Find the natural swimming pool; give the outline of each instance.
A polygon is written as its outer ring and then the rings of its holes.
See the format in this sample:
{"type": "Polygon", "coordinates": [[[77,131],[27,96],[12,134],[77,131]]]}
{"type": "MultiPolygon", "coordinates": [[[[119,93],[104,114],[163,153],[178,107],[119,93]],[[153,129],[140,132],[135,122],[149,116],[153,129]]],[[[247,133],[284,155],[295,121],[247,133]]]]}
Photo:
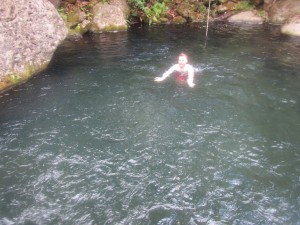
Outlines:
{"type": "Polygon", "coordinates": [[[280,35],[274,27],[264,26],[254,27],[250,26],[242,27],[222,23],[210,26],[209,39],[205,40],[205,28],[201,25],[177,26],[156,26],[131,29],[127,32],[95,34],[75,42],[67,41],[58,49],[48,69],[28,82],[2,95],[0,101],[0,195],[1,199],[0,224],[192,224],[298,224],[300,219],[300,156],[300,93],[300,40],[280,35]],[[192,89],[183,85],[179,85],[171,78],[161,83],[154,83],[154,77],[160,75],[177,60],[177,54],[182,51],[187,52],[196,70],[196,86],[192,89]]]}

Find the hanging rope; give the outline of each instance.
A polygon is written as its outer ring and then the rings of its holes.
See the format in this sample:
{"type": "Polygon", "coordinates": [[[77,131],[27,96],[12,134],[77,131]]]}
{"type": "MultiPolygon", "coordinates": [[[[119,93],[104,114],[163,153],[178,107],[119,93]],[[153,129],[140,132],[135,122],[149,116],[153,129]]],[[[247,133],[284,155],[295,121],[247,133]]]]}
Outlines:
{"type": "Polygon", "coordinates": [[[208,34],[209,20],[210,10],[211,0],[209,0],[209,5],[208,9],[207,20],[206,33],[206,38],[208,34]]]}

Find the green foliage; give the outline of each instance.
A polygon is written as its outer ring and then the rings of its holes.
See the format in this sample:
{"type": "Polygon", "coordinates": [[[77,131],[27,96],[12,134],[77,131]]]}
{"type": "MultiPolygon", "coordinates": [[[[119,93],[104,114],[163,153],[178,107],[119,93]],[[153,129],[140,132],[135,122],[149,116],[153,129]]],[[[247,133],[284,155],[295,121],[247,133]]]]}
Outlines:
{"type": "Polygon", "coordinates": [[[132,5],[134,6],[132,7],[134,7],[143,11],[144,11],[145,5],[146,2],[143,0],[128,0],[128,3],[132,5]]]}
{"type": "Polygon", "coordinates": [[[74,30],[78,33],[80,33],[80,32],[82,29],[82,27],[80,23],[78,24],[77,24],[74,30]]]}
{"type": "Polygon", "coordinates": [[[146,14],[149,20],[149,24],[151,24],[153,22],[159,22],[159,19],[162,14],[167,10],[167,8],[164,2],[160,3],[159,2],[155,2],[153,6],[150,8],[147,7],[148,9],[146,14]]]}
{"type": "Polygon", "coordinates": [[[206,15],[208,12],[208,10],[204,4],[199,4],[198,9],[197,7],[197,11],[201,13],[202,14],[206,15]]]}
{"type": "Polygon", "coordinates": [[[63,7],[59,7],[61,8],[58,8],[58,12],[61,13],[65,13],[65,9],[63,7]]]}
{"type": "Polygon", "coordinates": [[[161,16],[161,14],[165,12],[167,9],[167,8],[164,2],[160,3],[159,2],[155,2],[151,9],[152,9],[152,12],[153,10],[155,16],[157,17],[161,16]]]}
{"type": "Polygon", "coordinates": [[[259,16],[265,18],[267,16],[265,11],[263,10],[258,10],[257,13],[259,16]]]}
{"type": "MultiPolygon", "coordinates": [[[[166,12],[168,8],[165,3],[165,2],[154,1],[153,5],[150,5],[149,4],[151,4],[144,0],[128,0],[129,4],[131,4],[133,8],[135,8],[142,11],[146,16],[149,21],[149,25],[150,24],[154,22],[159,22],[159,18],[163,15],[162,14],[166,12]],[[146,6],[147,4],[149,5],[148,6],[146,6]]],[[[133,11],[132,16],[136,16],[138,14],[134,12],[133,11]]]]}
{"type": "Polygon", "coordinates": [[[255,7],[254,6],[249,0],[243,0],[241,1],[235,6],[234,10],[238,11],[247,10],[251,10],[255,7]]]}
{"type": "Polygon", "coordinates": [[[67,15],[64,8],[63,7],[59,7],[61,8],[58,8],[58,12],[64,21],[67,21],[67,15]]]}

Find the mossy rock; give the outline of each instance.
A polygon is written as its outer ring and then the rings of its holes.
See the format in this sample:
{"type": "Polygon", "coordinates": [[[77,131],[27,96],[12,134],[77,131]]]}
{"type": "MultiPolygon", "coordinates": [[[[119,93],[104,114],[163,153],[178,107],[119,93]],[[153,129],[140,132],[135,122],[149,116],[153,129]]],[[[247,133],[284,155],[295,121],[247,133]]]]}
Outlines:
{"type": "Polygon", "coordinates": [[[161,17],[160,19],[161,23],[168,23],[169,21],[169,19],[164,17],[161,17]]]}
{"type": "Polygon", "coordinates": [[[202,22],[206,20],[206,16],[202,15],[204,14],[194,12],[190,15],[190,20],[191,18],[192,22],[202,22]]]}
{"type": "Polygon", "coordinates": [[[45,69],[48,66],[49,62],[47,62],[38,66],[38,67],[31,63],[29,63],[25,66],[25,70],[21,72],[11,72],[11,73],[4,76],[2,78],[0,81],[0,93],[5,91],[13,87],[23,83],[25,82],[33,76],[45,69]]]}
{"type": "Polygon", "coordinates": [[[87,15],[85,13],[78,9],[74,10],[76,11],[71,11],[67,13],[67,25],[70,27],[76,26],[78,24],[84,21],[87,17],[87,15]]]}
{"type": "Polygon", "coordinates": [[[174,20],[173,18],[172,23],[177,24],[183,24],[187,22],[187,21],[184,17],[180,16],[176,16],[178,17],[174,17],[174,20]]]}
{"type": "Polygon", "coordinates": [[[85,20],[81,23],[77,24],[77,25],[74,30],[76,32],[80,34],[84,34],[88,32],[91,27],[92,24],[91,21],[87,20],[85,20]]]}
{"type": "Polygon", "coordinates": [[[179,5],[178,5],[176,10],[179,15],[184,17],[186,18],[190,17],[191,14],[197,10],[196,6],[187,2],[183,2],[179,5]]]}
{"type": "Polygon", "coordinates": [[[1,92],[1,91],[6,89],[7,87],[7,83],[3,81],[0,81],[0,94],[1,92]]]}

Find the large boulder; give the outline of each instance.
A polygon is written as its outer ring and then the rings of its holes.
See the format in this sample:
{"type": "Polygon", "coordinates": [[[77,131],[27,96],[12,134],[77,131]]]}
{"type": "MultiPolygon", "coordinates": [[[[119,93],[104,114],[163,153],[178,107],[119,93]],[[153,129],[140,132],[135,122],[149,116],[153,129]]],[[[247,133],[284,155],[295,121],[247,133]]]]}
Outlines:
{"type": "Polygon", "coordinates": [[[284,23],[290,18],[297,15],[300,15],[300,1],[298,0],[282,0],[272,1],[268,0],[265,4],[268,5],[268,8],[266,8],[268,15],[269,21],[272,23],[278,24],[282,24],[284,23]]]}
{"type": "Polygon", "coordinates": [[[95,33],[105,31],[107,31],[128,30],[127,19],[129,13],[129,9],[126,0],[112,0],[108,3],[110,4],[101,2],[95,5],[93,9],[93,17],[92,26],[90,30],[95,33]]]}
{"type": "Polygon", "coordinates": [[[16,84],[24,81],[34,74],[44,69],[50,61],[58,45],[64,40],[67,35],[67,30],[62,19],[51,2],[47,0],[13,0],[2,0],[0,7],[0,85],[0,90],[3,90],[16,84]]]}

